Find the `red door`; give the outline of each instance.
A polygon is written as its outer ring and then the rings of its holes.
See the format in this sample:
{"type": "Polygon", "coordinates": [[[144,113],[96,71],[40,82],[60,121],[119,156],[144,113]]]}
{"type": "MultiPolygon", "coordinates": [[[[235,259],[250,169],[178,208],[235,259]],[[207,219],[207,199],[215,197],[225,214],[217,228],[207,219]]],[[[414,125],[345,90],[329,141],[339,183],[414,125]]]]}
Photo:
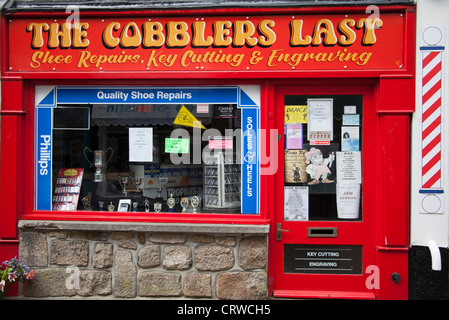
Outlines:
{"type": "Polygon", "coordinates": [[[315,84],[311,85],[279,85],[275,90],[276,126],[280,133],[278,146],[279,164],[275,179],[275,218],[273,244],[274,263],[272,293],[275,297],[326,298],[351,298],[374,299],[377,285],[375,239],[376,207],[376,157],[373,153],[378,121],[373,106],[373,87],[368,85],[315,84]]]}

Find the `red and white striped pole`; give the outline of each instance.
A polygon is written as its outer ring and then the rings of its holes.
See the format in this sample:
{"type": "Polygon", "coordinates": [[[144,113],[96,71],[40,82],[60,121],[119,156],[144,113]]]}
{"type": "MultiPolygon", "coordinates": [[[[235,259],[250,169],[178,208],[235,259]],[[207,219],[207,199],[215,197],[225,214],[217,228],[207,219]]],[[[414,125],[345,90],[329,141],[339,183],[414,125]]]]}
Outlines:
{"type": "Polygon", "coordinates": [[[422,63],[422,152],[422,189],[441,189],[441,129],[442,85],[442,50],[436,50],[440,47],[421,47],[422,54],[423,58],[422,63]]]}
{"type": "Polygon", "coordinates": [[[428,46],[421,46],[420,48],[422,55],[422,84],[421,131],[421,187],[419,191],[421,195],[421,213],[442,213],[443,208],[441,195],[444,194],[442,180],[442,103],[443,99],[442,92],[442,70],[444,47],[435,45],[440,43],[442,38],[441,30],[435,27],[432,27],[425,30],[422,37],[432,41],[425,41],[428,46]]]}

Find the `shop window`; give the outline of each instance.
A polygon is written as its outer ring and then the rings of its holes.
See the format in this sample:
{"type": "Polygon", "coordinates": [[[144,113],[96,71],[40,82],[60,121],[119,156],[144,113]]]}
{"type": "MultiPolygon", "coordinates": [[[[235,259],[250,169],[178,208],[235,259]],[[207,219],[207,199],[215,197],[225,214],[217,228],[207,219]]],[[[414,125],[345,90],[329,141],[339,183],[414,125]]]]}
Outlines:
{"type": "Polygon", "coordinates": [[[246,94],[233,86],[229,92],[213,88],[178,89],[177,96],[170,95],[174,90],[145,88],[134,91],[130,88],[114,89],[93,89],[96,93],[90,98],[89,92],[77,88],[66,94],[63,87],[55,92],[53,100],[48,106],[43,98],[36,108],[37,141],[36,146],[36,184],[42,188],[36,188],[36,209],[58,211],[104,211],[162,213],[166,212],[239,214],[244,213],[258,213],[258,186],[251,181],[251,185],[244,182],[247,175],[256,176],[258,165],[257,137],[259,105],[246,109],[252,100],[248,98],[244,104],[246,94]],[[113,103],[126,100],[125,94],[134,95],[136,103],[113,103]],[[248,147],[255,152],[250,160],[242,152],[248,152],[248,147]],[[159,93],[161,99],[155,99],[159,93]]]}
{"type": "Polygon", "coordinates": [[[285,97],[285,169],[284,175],[285,187],[285,206],[284,210],[285,220],[298,221],[337,220],[362,221],[362,208],[361,204],[362,192],[362,96],[318,96],[292,95],[285,97]]]}

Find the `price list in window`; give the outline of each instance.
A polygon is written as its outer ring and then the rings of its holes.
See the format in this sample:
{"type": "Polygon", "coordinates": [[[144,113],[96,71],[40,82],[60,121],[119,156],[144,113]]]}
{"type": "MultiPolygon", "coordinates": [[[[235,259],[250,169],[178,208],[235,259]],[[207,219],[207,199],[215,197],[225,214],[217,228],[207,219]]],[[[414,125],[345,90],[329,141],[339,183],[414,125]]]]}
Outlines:
{"type": "Polygon", "coordinates": [[[82,180],[84,169],[77,168],[77,169],[72,168],[66,169],[59,169],[56,181],[52,204],[53,210],[60,211],[73,211],[77,209],[82,180]]]}

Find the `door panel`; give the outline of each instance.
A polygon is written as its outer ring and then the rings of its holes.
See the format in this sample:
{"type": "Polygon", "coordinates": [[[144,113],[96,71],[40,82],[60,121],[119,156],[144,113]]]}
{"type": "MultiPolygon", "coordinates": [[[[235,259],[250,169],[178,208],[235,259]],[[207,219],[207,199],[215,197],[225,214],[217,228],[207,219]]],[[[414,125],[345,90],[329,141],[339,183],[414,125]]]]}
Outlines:
{"type": "Polygon", "coordinates": [[[275,101],[277,130],[282,133],[278,146],[279,164],[275,179],[275,189],[279,190],[275,198],[275,212],[276,240],[274,246],[275,261],[273,291],[273,296],[300,297],[342,297],[374,298],[374,292],[367,287],[365,269],[370,265],[375,265],[375,232],[376,210],[374,177],[376,166],[375,153],[372,147],[376,138],[376,115],[373,109],[372,86],[316,85],[287,85],[277,87],[275,101]]]}

